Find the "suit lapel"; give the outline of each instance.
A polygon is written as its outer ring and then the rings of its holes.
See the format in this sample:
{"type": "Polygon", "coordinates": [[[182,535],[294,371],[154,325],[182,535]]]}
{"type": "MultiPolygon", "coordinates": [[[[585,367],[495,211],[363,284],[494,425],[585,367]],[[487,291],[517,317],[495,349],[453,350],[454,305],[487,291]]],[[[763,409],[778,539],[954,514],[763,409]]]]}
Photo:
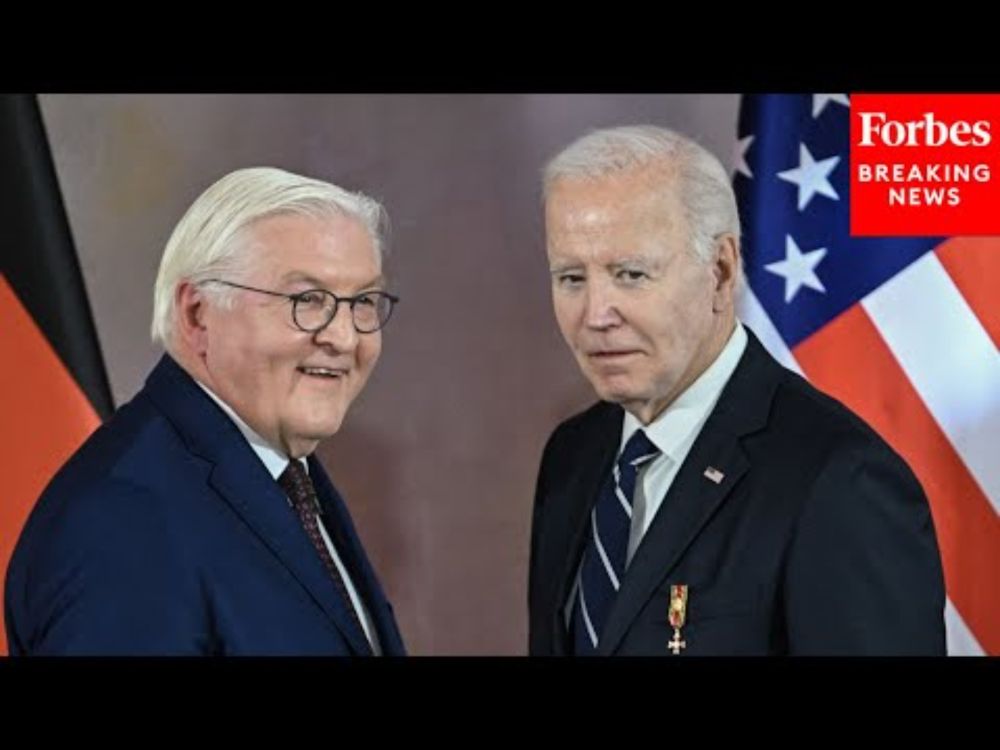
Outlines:
{"type": "Polygon", "coordinates": [[[300,521],[281,489],[256,458],[252,455],[260,469],[252,479],[246,476],[242,462],[232,461],[217,464],[210,478],[211,485],[246,523],[307,591],[313,600],[333,622],[356,654],[368,654],[372,651],[352,618],[341,595],[316,550],[304,532],[300,521]]]}
{"type": "Polygon", "coordinates": [[[309,459],[310,472],[326,519],[330,519],[326,526],[357,591],[372,618],[384,656],[403,655],[405,650],[398,628],[376,574],[369,561],[354,527],[345,503],[318,461],[312,455],[309,459]]]}
{"type": "Polygon", "coordinates": [[[606,655],[614,652],[628,628],[657,587],[675,566],[703,527],[749,468],[749,464],[736,438],[724,429],[706,422],[651,525],[634,555],[608,616],[597,653],[606,655]],[[704,476],[704,471],[710,467],[722,472],[723,478],[718,484],[704,476]]]}
{"type": "Polygon", "coordinates": [[[752,466],[742,447],[742,438],[765,427],[781,369],[765,351],[751,331],[747,330],[748,338],[746,350],[680,469],[627,570],[603,631],[597,653],[607,655],[615,652],[630,627],[655,590],[676,566],[702,530],[752,466]],[[705,475],[707,471],[717,478],[720,471],[723,477],[717,482],[705,475]]]}
{"type": "Polygon", "coordinates": [[[149,395],[182,436],[191,451],[212,464],[208,481],[210,486],[232,509],[265,546],[288,570],[317,606],[331,620],[355,653],[370,653],[370,649],[340,601],[341,597],[315,549],[310,542],[287,498],[230,419],[169,356],[165,355],[148,379],[146,387],[149,395]]]}
{"type": "Polygon", "coordinates": [[[566,537],[555,542],[554,548],[564,552],[558,563],[558,576],[552,600],[553,631],[559,635],[557,642],[565,649],[566,632],[564,609],[573,586],[587,534],[589,514],[596,501],[603,482],[609,474],[619,446],[623,413],[621,408],[612,404],[602,403],[597,418],[597,424],[578,445],[579,454],[565,458],[575,468],[560,492],[560,501],[554,504],[550,517],[555,533],[563,533],[566,537]]]}

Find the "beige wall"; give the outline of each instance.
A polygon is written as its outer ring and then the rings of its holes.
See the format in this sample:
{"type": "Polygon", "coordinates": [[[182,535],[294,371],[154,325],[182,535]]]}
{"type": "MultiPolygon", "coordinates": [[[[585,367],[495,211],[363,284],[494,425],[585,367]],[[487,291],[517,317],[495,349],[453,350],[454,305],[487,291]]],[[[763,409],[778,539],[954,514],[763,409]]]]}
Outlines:
{"type": "Polygon", "coordinates": [[[228,170],[253,165],[280,166],[371,193],[385,202],[390,214],[393,288],[403,299],[385,335],[382,361],[340,433],[320,448],[320,455],[351,508],[361,534],[393,602],[410,651],[415,654],[520,654],[526,652],[526,574],[533,484],[542,446],[555,424],[592,401],[591,391],[577,372],[552,319],[542,233],[538,178],[543,162],[569,140],[594,127],[645,122],[668,125],[695,135],[728,165],[735,136],[737,95],[243,96],[177,95],[43,95],[40,99],[116,403],[121,404],[136,392],[160,353],[148,341],[152,288],[161,249],[180,215],[201,190],[228,170]]]}

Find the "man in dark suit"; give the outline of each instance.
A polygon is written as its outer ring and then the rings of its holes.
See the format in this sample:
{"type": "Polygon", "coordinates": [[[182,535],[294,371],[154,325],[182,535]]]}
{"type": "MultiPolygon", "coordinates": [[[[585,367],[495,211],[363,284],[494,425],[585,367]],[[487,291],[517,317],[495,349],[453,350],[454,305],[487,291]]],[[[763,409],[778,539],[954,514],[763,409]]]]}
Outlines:
{"type": "Polygon", "coordinates": [[[350,405],[364,385],[381,351],[381,331],[396,300],[385,291],[381,263],[382,206],[363,195],[276,169],[256,168],[232,172],[202,193],[177,225],[164,251],[155,289],[153,335],[167,351],[137,396],[94,433],[48,485],[25,526],[7,571],[5,605],[11,654],[184,654],[403,655],[404,647],[389,604],[354,529],[345,504],[312,453],[319,441],[337,432],[350,405]]]}
{"type": "Polygon", "coordinates": [[[545,172],[546,232],[556,318],[562,333],[601,402],[558,426],[545,447],[535,498],[529,580],[529,649],[535,655],[944,654],[944,582],[931,514],[921,486],[903,460],[856,415],[778,364],[735,316],[734,302],[741,275],[738,214],[727,173],[715,157],[686,137],[658,127],[627,127],[593,132],[571,145],[550,162],[545,172]]]}

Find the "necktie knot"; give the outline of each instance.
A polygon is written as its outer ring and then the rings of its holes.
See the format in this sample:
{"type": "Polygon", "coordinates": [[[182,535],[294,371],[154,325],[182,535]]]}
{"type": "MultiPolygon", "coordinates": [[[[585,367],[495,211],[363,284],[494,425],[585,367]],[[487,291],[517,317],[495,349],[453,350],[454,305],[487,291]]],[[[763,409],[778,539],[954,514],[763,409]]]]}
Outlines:
{"type": "Polygon", "coordinates": [[[635,432],[627,442],[618,460],[619,471],[623,474],[635,474],[646,463],[655,459],[661,452],[649,438],[644,431],[640,429],[635,432]]]}
{"type": "Polygon", "coordinates": [[[306,471],[299,460],[292,460],[280,476],[278,480],[279,484],[292,501],[295,508],[300,512],[304,509],[318,512],[319,508],[314,486],[306,471]]]}

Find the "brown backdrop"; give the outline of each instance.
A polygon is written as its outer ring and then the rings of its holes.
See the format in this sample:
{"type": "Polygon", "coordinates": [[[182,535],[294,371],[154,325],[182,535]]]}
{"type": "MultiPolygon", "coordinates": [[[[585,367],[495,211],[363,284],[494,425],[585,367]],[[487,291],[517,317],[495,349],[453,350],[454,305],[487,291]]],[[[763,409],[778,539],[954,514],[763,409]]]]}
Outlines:
{"type": "Polygon", "coordinates": [[[349,503],[362,536],[389,593],[412,654],[522,654],[526,652],[526,573],[532,492],[542,445],[555,424],[593,399],[560,338],[552,316],[541,224],[539,173],[545,160],[573,138],[594,127],[647,122],[671,126],[696,136],[728,164],[735,137],[737,95],[479,95],[220,96],[198,95],[45,95],[41,104],[117,405],[135,394],[160,353],[148,341],[152,286],[163,245],[182,212],[200,191],[228,170],[253,165],[274,165],[363,190],[386,202],[392,222],[390,270],[402,302],[385,335],[382,361],[340,433],[319,449],[321,457],[349,503]]]}

